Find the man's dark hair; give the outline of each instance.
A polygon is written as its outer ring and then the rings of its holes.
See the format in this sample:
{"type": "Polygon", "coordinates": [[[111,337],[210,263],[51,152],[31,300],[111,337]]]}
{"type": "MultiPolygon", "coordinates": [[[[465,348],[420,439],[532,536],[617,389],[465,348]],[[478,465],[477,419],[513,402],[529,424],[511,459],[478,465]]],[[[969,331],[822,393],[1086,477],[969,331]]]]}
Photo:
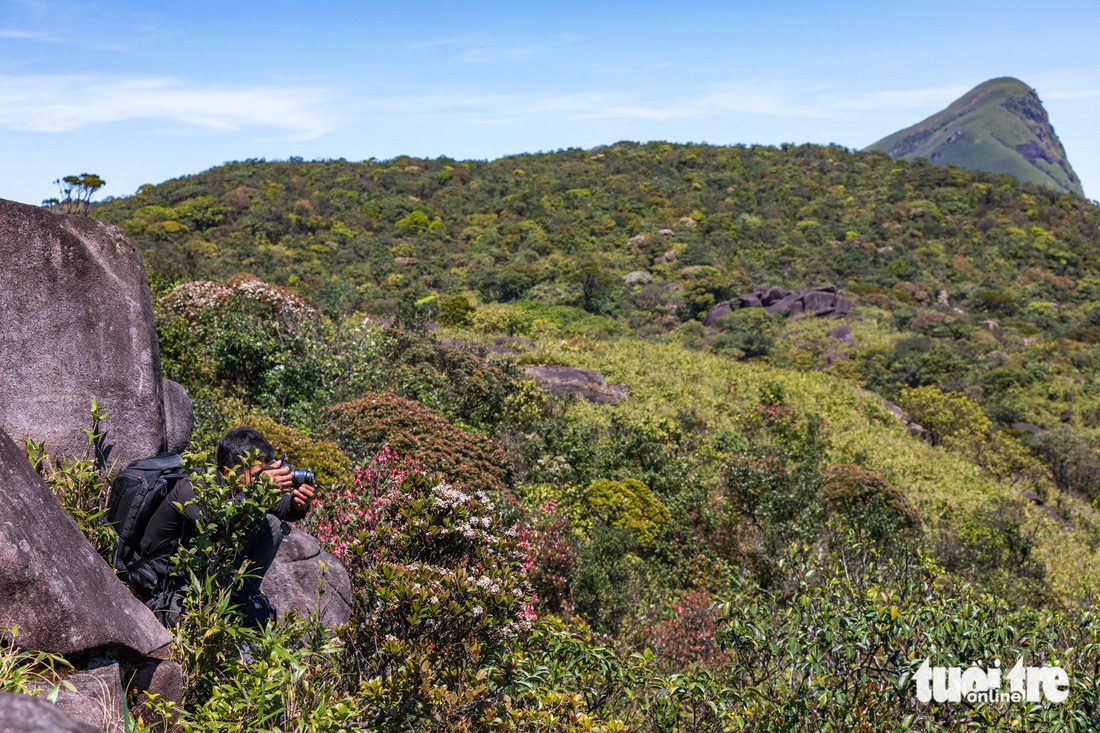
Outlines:
{"type": "Polygon", "coordinates": [[[265,464],[271,463],[274,458],[274,449],[267,439],[260,433],[251,427],[242,426],[230,430],[222,438],[219,443],[217,453],[217,461],[218,469],[223,471],[237,465],[249,450],[254,449],[259,452],[261,461],[265,464]]]}

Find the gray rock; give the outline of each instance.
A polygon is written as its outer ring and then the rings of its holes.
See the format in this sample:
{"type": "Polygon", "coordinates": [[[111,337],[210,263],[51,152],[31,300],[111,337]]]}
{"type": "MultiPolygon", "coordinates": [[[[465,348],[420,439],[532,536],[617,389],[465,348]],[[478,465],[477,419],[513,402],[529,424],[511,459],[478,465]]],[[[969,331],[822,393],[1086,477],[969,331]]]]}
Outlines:
{"type": "Polygon", "coordinates": [[[134,669],[127,687],[135,696],[136,703],[131,712],[135,719],[141,718],[147,725],[147,730],[162,731],[170,730],[178,718],[178,710],[166,719],[160,717],[155,711],[154,707],[157,702],[170,702],[182,707],[183,699],[183,679],[182,668],[178,663],[168,660],[147,658],[134,669]]]}
{"type": "Polygon", "coordinates": [[[920,425],[914,422],[909,422],[906,426],[907,431],[909,434],[922,439],[928,439],[929,435],[928,431],[920,425]]]}
{"type": "Polygon", "coordinates": [[[1024,422],[1014,422],[1009,426],[1014,430],[1030,432],[1034,434],[1039,434],[1047,432],[1039,426],[1024,422]]]}
{"type": "Polygon", "coordinates": [[[845,362],[850,361],[850,357],[848,353],[844,352],[838,352],[827,355],[826,359],[826,365],[829,366],[839,362],[845,362]]]}
{"type": "Polygon", "coordinates": [[[507,336],[499,336],[491,339],[492,343],[499,346],[509,345],[512,347],[520,346],[530,350],[538,350],[537,345],[530,341],[519,337],[507,336]]]}
{"type": "Polygon", "coordinates": [[[853,343],[857,340],[851,335],[850,327],[849,324],[845,323],[827,331],[827,336],[843,343],[853,343]]]}
{"type": "Polygon", "coordinates": [[[6,692],[0,692],[0,733],[101,733],[97,728],[73,719],[55,705],[41,698],[33,696],[6,692]]]}
{"type": "Polygon", "coordinates": [[[478,344],[454,339],[438,339],[439,344],[453,348],[460,348],[475,351],[483,350],[488,353],[507,356],[516,356],[520,354],[517,350],[503,346],[478,344]]]}
{"type": "Polygon", "coordinates": [[[627,397],[627,391],[621,386],[607,384],[603,376],[594,370],[557,366],[524,366],[527,376],[535,380],[541,388],[553,394],[574,394],[590,402],[613,404],[627,397]]]}
{"type": "Polygon", "coordinates": [[[108,460],[118,466],[161,452],[166,442],[160,359],[149,291],[141,258],[122,230],[85,217],[54,215],[40,208],[0,199],[0,382],[0,427],[18,441],[27,436],[46,441],[50,454],[83,455],[88,444],[83,429],[91,427],[89,409],[93,395],[108,417],[100,426],[105,433],[101,446],[108,460]]]}
{"type": "Polygon", "coordinates": [[[194,427],[194,413],[192,404],[186,391],[182,386],[171,380],[163,379],[163,388],[165,413],[167,450],[177,453],[182,453],[188,446],[194,427]]]}
{"type": "Polygon", "coordinates": [[[904,414],[903,408],[896,404],[886,400],[883,400],[883,406],[897,417],[902,418],[904,414]]]}
{"type": "MultiPolygon", "coordinates": [[[[92,670],[74,672],[64,679],[76,688],[75,692],[62,685],[56,698],[56,706],[74,720],[85,723],[108,733],[121,733],[125,730],[124,721],[123,692],[118,663],[114,663],[92,670]]],[[[53,688],[53,684],[35,683],[31,687],[40,696],[46,696],[53,688]]]]}
{"type": "Polygon", "coordinates": [[[852,304],[848,299],[840,295],[835,287],[822,287],[806,288],[793,292],[780,287],[765,288],[761,287],[754,287],[751,293],[739,296],[738,300],[741,307],[762,307],[770,313],[775,314],[785,313],[789,318],[805,313],[812,313],[819,317],[844,317],[849,313],[852,304]]]}
{"type": "Polygon", "coordinates": [[[1021,492],[1020,496],[1026,499],[1039,506],[1043,506],[1046,502],[1036,493],[1030,490],[1021,492]]]}
{"type": "Polygon", "coordinates": [[[294,611],[301,615],[318,614],[324,624],[331,627],[349,622],[351,614],[352,588],[347,571],[337,559],[321,549],[317,539],[295,527],[283,540],[276,558],[264,578],[261,588],[268,597],[281,617],[294,611]]]}
{"type": "Polygon", "coordinates": [[[714,306],[708,311],[703,321],[703,326],[712,326],[720,318],[733,312],[730,301],[725,301],[714,306]]]}
{"type": "Polygon", "coordinates": [[[19,624],[19,634],[15,641],[19,647],[62,654],[77,653],[104,647],[122,647],[146,654],[171,642],[173,637],[161,626],[151,612],[136,599],[89,544],[74,522],[8,435],[0,430],[0,605],[4,624],[19,624]]]}

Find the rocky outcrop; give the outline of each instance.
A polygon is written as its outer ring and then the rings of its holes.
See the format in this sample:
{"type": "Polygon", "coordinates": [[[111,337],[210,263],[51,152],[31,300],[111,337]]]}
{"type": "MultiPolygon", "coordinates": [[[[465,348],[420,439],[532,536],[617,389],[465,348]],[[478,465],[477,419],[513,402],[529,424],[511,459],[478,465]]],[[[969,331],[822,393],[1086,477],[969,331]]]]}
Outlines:
{"type": "Polygon", "coordinates": [[[321,549],[317,539],[295,527],[283,540],[273,563],[266,573],[261,588],[275,607],[280,618],[292,612],[302,615],[316,614],[324,624],[330,627],[347,623],[351,615],[352,588],[347,571],[337,559],[321,549]]]}
{"type": "Polygon", "coordinates": [[[64,654],[73,654],[106,647],[124,647],[145,655],[171,642],[172,637],[116,577],[111,568],[99,556],[11,438],[0,429],[0,615],[5,625],[18,624],[19,634],[15,641],[22,648],[64,654]]]}
{"type": "Polygon", "coordinates": [[[150,296],[140,255],[121,230],[82,216],[60,216],[36,207],[0,200],[0,401],[0,427],[17,440],[28,436],[45,441],[51,454],[83,455],[88,445],[84,429],[92,427],[89,408],[94,396],[101,411],[110,415],[98,426],[104,434],[100,447],[107,461],[118,466],[162,452],[167,443],[164,391],[150,296]]]}
{"type": "Polygon", "coordinates": [[[738,308],[762,308],[773,314],[785,314],[788,318],[804,314],[812,314],[818,317],[832,317],[839,318],[847,316],[852,306],[851,301],[839,294],[837,287],[820,287],[806,288],[796,291],[790,291],[781,287],[754,287],[751,292],[740,296],[733,300],[720,303],[710,309],[704,319],[704,325],[711,326],[716,320],[738,308]]]}
{"type": "Polygon", "coordinates": [[[852,336],[849,324],[845,323],[828,331],[827,336],[843,343],[853,343],[857,340],[852,336]]]}
{"type": "MultiPolygon", "coordinates": [[[[107,733],[124,733],[124,695],[121,683],[119,664],[113,663],[90,670],[76,672],[65,677],[65,681],[75,689],[61,686],[56,699],[56,706],[74,720],[90,725],[107,733]]],[[[37,683],[32,686],[41,697],[47,695],[54,685],[37,683]]]]}
{"type": "Polygon", "coordinates": [[[498,336],[491,339],[492,343],[498,346],[507,346],[514,349],[519,348],[534,351],[538,350],[537,345],[529,340],[523,338],[511,336],[498,336]]]}
{"type": "Polygon", "coordinates": [[[520,353],[515,349],[506,346],[494,344],[490,345],[478,344],[455,339],[449,339],[445,338],[438,341],[441,345],[453,348],[464,349],[477,352],[483,350],[488,354],[493,354],[505,356],[516,356],[520,353]]]}
{"type": "Polygon", "coordinates": [[[608,385],[602,375],[593,370],[572,367],[554,366],[524,366],[527,376],[535,380],[541,388],[553,394],[574,394],[593,403],[606,403],[613,404],[629,396],[622,385],[608,385]]]}
{"type": "Polygon", "coordinates": [[[79,722],[70,717],[57,706],[37,697],[0,691],[0,733],[100,733],[99,729],[85,723],[79,722]]]}

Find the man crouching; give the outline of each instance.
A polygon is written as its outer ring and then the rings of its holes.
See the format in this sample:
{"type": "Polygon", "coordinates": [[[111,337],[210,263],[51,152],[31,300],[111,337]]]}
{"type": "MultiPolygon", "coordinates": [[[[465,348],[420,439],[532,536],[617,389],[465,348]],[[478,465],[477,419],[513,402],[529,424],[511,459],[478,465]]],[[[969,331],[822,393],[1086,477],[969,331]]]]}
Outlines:
{"type": "MultiPolygon", "coordinates": [[[[239,606],[246,625],[260,625],[275,618],[275,611],[260,588],[263,578],[276,556],[284,534],[285,522],[299,521],[308,514],[314,494],[314,487],[305,483],[295,486],[290,467],[284,460],[276,461],[274,449],[264,436],[251,427],[238,427],[227,432],[218,444],[216,481],[222,482],[236,469],[242,483],[248,485],[266,475],[281,493],[279,500],[249,532],[235,552],[232,566],[235,571],[247,560],[243,583],[233,591],[232,601],[239,606]],[[259,455],[259,463],[248,459],[259,455]]],[[[178,547],[188,548],[199,533],[198,523],[206,518],[196,495],[196,487],[189,479],[178,480],[151,516],[141,540],[141,555],[149,559],[150,570],[158,577],[157,590],[146,603],[166,625],[174,625],[178,620],[183,592],[187,579],[180,576],[172,560],[178,547]]],[[[239,501],[244,497],[239,493],[233,501],[239,501]]]]}

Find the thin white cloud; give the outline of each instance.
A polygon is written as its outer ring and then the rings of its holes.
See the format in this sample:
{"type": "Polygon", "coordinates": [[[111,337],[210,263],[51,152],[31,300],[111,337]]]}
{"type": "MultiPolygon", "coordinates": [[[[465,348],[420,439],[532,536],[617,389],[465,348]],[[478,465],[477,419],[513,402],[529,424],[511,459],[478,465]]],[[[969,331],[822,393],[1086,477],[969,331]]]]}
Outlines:
{"type": "Polygon", "coordinates": [[[756,87],[728,87],[700,95],[687,95],[677,92],[650,92],[644,95],[591,93],[537,98],[497,98],[441,100],[441,108],[468,113],[481,109],[493,118],[503,115],[514,117],[549,115],[581,120],[620,121],[664,121],[693,120],[729,115],[747,115],[788,119],[833,119],[877,112],[944,106],[965,92],[966,87],[882,91],[851,97],[828,96],[791,85],[776,85],[777,91],[764,91],[756,87]]]}
{"type": "Polygon", "coordinates": [[[47,34],[40,32],[15,29],[0,29],[0,38],[24,40],[53,40],[47,34]]]}
{"type": "Polygon", "coordinates": [[[215,130],[234,130],[261,128],[290,131],[298,138],[307,139],[319,136],[335,128],[333,120],[321,111],[322,95],[313,89],[266,86],[204,86],[170,78],[111,77],[95,74],[63,75],[0,76],[0,126],[22,131],[59,132],[71,131],[86,125],[143,119],[164,120],[215,130]]]}

